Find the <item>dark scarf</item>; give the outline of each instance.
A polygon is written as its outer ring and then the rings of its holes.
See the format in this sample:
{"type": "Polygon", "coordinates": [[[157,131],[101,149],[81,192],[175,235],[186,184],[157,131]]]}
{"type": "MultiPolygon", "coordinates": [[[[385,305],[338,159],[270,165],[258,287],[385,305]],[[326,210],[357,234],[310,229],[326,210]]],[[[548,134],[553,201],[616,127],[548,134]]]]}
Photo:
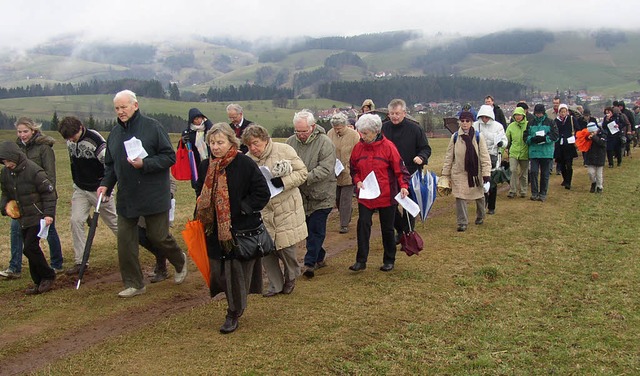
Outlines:
{"type": "Polygon", "coordinates": [[[475,136],[475,131],[472,126],[469,130],[468,134],[462,133],[460,136],[465,143],[466,148],[464,165],[467,172],[468,178],[468,183],[469,187],[473,187],[480,186],[481,182],[478,176],[479,172],[478,167],[478,155],[475,148],[473,144],[473,139],[475,136]]]}
{"type": "Polygon", "coordinates": [[[234,160],[238,153],[238,149],[233,145],[223,158],[214,158],[212,154],[210,161],[201,194],[198,198],[196,209],[196,219],[198,219],[203,223],[206,234],[211,234],[213,229],[214,217],[217,222],[218,238],[223,249],[228,253],[233,248],[233,239],[231,231],[231,219],[229,193],[227,178],[225,168],[234,160]]]}

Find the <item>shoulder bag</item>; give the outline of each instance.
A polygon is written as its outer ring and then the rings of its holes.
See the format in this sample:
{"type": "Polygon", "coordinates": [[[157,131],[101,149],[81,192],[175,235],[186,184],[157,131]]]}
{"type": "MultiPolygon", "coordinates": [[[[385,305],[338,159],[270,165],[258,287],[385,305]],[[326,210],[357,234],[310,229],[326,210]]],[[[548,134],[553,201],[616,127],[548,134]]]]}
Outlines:
{"type": "Polygon", "coordinates": [[[257,228],[253,229],[234,232],[235,245],[231,253],[232,258],[243,261],[255,259],[263,257],[271,253],[276,248],[274,243],[263,222],[257,228]]]}

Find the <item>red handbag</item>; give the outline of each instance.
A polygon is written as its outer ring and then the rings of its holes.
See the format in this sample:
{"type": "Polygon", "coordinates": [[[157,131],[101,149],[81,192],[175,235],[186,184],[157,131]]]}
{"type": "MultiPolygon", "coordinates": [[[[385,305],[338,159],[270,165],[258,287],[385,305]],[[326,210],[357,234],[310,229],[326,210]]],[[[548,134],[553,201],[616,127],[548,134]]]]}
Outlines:
{"type": "Polygon", "coordinates": [[[424,244],[422,239],[418,233],[412,230],[408,216],[407,215],[407,219],[409,223],[409,231],[402,233],[400,238],[401,250],[405,252],[409,256],[414,255],[418,255],[421,250],[423,250],[424,244]]]}
{"type": "Polygon", "coordinates": [[[176,160],[175,164],[171,168],[171,172],[173,176],[176,180],[182,180],[182,181],[191,179],[191,171],[188,153],[188,151],[181,139],[178,144],[176,152],[176,160]]]}

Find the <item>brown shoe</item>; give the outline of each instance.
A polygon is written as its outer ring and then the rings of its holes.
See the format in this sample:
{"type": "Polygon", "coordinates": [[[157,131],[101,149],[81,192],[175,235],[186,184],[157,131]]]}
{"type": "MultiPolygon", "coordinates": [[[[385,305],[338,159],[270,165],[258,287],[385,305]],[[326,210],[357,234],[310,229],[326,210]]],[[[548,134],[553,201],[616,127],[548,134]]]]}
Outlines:
{"type": "Polygon", "coordinates": [[[44,293],[49,291],[53,288],[54,280],[55,279],[43,279],[39,285],[38,288],[38,292],[40,293],[44,293]]]}
{"type": "Polygon", "coordinates": [[[38,285],[36,285],[31,287],[30,287],[23,291],[27,295],[34,295],[39,294],[38,285]]]}
{"type": "Polygon", "coordinates": [[[293,281],[289,281],[285,282],[282,292],[284,294],[291,294],[295,287],[295,280],[291,280],[293,281]]]}

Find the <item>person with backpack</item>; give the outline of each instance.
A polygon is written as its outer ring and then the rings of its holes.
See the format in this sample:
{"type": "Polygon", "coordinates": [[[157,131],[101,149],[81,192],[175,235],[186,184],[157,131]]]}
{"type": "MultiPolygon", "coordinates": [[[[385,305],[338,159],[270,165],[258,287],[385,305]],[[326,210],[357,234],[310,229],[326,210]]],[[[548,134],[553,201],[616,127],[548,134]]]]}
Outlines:
{"type": "Polygon", "coordinates": [[[459,119],[460,129],[453,134],[447,147],[441,175],[447,178],[451,183],[452,192],[456,199],[457,231],[462,232],[466,231],[468,223],[467,200],[474,200],[476,204],[476,216],[475,225],[482,225],[485,215],[485,194],[484,184],[489,184],[491,169],[491,160],[484,136],[472,127],[473,119],[473,113],[464,110],[460,115],[459,119]]]}
{"type": "Polygon", "coordinates": [[[549,120],[545,112],[545,108],[543,104],[536,104],[534,108],[534,114],[535,118],[532,124],[529,125],[526,142],[529,150],[529,157],[531,169],[531,201],[537,201],[544,202],[547,196],[549,180],[554,153],[554,146],[558,138],[558,131],[557,127],[553,121],[549,120]],[[540,175],[538,181],[538,172],[540,175]]]}

